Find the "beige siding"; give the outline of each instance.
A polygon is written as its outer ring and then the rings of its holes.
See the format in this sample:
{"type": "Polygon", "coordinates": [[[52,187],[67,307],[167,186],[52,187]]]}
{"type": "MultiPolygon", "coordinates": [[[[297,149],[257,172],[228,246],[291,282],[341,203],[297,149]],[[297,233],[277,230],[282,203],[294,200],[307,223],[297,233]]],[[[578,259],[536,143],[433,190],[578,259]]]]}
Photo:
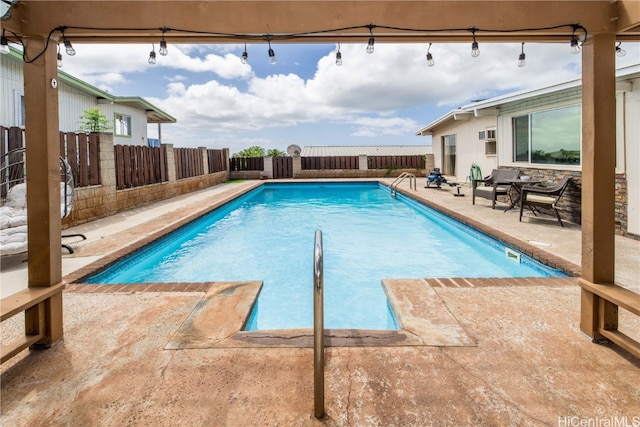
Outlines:
{"type": "Polygon", "coordinates": [[[60,130],[66,132],[73,132],[79,130],[80,124],[80,117],[88,108],[96,108],[96,101],[95,97],[85,93],[74,87],[61,83],[60,87],[59,98],[60,107],[59,110],[59,122],[60,130]]]}
{"type": "Polygon", "coordinates": [[[23,80],[21,64],[7,55],[0,55],[0,70],[2,77],[0,80],[0,125],[7,126],[18,126],[16,112],[16,92],[22,94],[24,85],[23,80]]]}

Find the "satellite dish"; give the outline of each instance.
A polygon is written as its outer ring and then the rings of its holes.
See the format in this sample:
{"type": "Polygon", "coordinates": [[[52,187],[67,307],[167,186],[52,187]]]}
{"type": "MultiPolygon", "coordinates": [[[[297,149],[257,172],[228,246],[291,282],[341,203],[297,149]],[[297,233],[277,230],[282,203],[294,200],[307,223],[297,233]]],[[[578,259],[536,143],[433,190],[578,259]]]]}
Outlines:
{"type": "Polygon", "coordinates": [[[300,156],[301,152],[301,150],[300,146],[293,144],[287,147],[287,154],[290,154],[288,155],[296,157],[300,156]]]}

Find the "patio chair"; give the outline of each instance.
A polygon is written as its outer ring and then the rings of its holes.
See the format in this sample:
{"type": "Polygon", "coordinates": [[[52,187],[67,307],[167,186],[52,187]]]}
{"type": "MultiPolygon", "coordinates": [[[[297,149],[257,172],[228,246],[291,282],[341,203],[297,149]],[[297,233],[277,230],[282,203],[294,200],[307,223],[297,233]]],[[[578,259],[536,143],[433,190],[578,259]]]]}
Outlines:
{"type": "MultiPolygon", "coordinates": [[[[0,161],[0,255],[7,255],[20,253],[28,251],[27,222],[27,215],[26,152],[25,148],[20,148],[7,152],[0,161]]],[[[60,217],[64,220],[70,213],[73,208],[74,192],[74,181],[71,166],[64,158],[60,156],[60,217]]],[[[86,236],[79,234],[68,234],[60,237],[78,237],[85,241],[86,236]]],[[[75,253],[69,245],[62,243],[62,247],[66,249],[70,254],[75,253]]]]}
{"type": "Polygon", "coordinates": [[[519,220],[521,221],[523,212],[525,206],[529,208],[536,217],[539,208],[548,209],[552,210],[555,214],[558,221],[563,228],[564,225],[557,209],[557,203],[560,198],[571,181],[571,177],[565,176],[555,185],[548,187],[526,186],[522,188],[520,208],[520,216],[519,220]]]}
{"type": "Polygon", "coordinates": [[[475,205],[475,198],[480,197],[488,199],[492,201],[492,208],[495,209],[496,202],[498,195],[508,195],[510,198],[510,189],[511,185],[509,181],[518,179],[520,173],[518,170],[504,169],[493,169],[492,174],[482,179],[476,179],[472,180],[472,204],[475,205]]]}

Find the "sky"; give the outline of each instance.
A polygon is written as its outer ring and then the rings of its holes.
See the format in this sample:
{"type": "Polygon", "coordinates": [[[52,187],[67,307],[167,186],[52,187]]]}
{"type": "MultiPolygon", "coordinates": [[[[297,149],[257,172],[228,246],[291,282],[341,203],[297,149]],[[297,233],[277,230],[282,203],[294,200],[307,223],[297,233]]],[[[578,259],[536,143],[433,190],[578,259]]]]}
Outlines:
{"type": "MultiPolygon", "coordinates": [[[[149,65],[148,59],[152,46],[147,44],[109,45],[74,44],[77,55],[68,57],[64,52],[62,70],[116,96],[141,96],[177,120],[176,124],[162,124],[162,142],[181,147],[229,148],[231,154],[254,145],[284,151],[292,143],[300,146],[323,145],[422,145],[431,143],[430,137],[416,136],[414,132],[450,111],[474,100],[484,99],[523,89],[533,89],[580,77],[582,56],[571,54],[569,44],[525,44],[526,66],[517,67],[521,44],[480,43],[480,56],[472,58],[470,43],[433,44],[430,49],[436,65],[428,68],[426,60],[427,44],[376,44],[373,54],[366,53],[366,44],[341,44],[343,64],[337,67],[335,61],[338,44],[279,44],[271,42],[278,62],[270,65],[266,44],[247,44],[248,64],[240,63],[244,44],[202,45],[168,45],[168,56],[157,55],[156,65],[149,65]]],[[[640,63],[640,43],[622,43],[626,56],[615,59],[618,67],[640,63]]],[[[148,125],[148,138],[158,138],[157,125],[148,125]]]]}

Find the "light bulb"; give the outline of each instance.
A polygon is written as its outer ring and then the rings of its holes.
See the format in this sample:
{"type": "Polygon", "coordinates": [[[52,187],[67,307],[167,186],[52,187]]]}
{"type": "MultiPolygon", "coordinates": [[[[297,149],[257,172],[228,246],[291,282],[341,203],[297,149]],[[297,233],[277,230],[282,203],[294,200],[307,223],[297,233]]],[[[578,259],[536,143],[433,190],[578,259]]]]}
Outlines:
{"type": "Polygon", "coordinates": [[[571,39],[570,45],[571,47],[571,53],[576,54],[580,53],[580,47],[577,39],[574,34],[571,39]]]}
{"type": "Polygon", "coordinates": [[[518,66],[519,67],[524,67],[525,65],[525,55],[526,54],[522,53],[519,55],[518,66]]]}
{"type": "Polygon", "coordinates": [[[275,55],[274,50],[271,48],[269,48],[268,53],[269,58],[269,62],[273,65],[274,65],[277,63],[277,59],[275,55]]]}
{"type": "Polygon", "coordinates": [[[428,66],[431,67],[433,67],[435,64],[435,62],[431,53],[427,53],[426,57],[428,66]]]}
{"type": "Polygon", "coordinates": [[[478,57],[480,54],[479,48],[478,46],[478,42],[474,40],[472,43],[472,51],[471,53],[472,57],[478,57]]]}
{"type": "Polygon", "coordinates": [[[374,51],[374,47],[375,41],[374,37],[370,37],[368,41],[368,44],[366,50],[367,53],[372,54],[374,51]]]}
{"type": "Polygon", "coordinates": [[[149,55],[148,62],[150,64],[156,64],[156,52],[153,50],[152,50],[149,55]]]}
{"type": "Polygon", "coordinates": [[[64,44],[67,55],[72,56],[73,56],[77,53],[76,52],[71,43],[68,39],[65,38],[64,40],[64,44]]]}
{"type": "Polygon", "coordinates": [[[160,42],[160,46],[159,51],[160,55],[165,56],[168,54],[167,45],[166,41],[163,38],[160,42]]]}
{"type": "Polygon", "coordinates": [[[337,66],[341,66],[343,64],[341,52],[339,50],[336,54],[336,60],[335,62],[337,66]]]}
{"type": "Polygon", "coordinates": [[[623,57],[626,55],[626,51],[625,50],[621,48],[621,43],[620,43],[615,47],[616,55],[619,57],[623,57]]]}
{"type": "Polygon", "coordinates": [[[3,54],[8,54],[10,51],[8,44],[8,39],[2,35],[0,41],[0,53],[3,54]]]}
{"type": "Polygon", "coordinates": [[[247,64],[248,62],[248,54],[246,50],[242,53],[241,59],[241,63],[243,64],[247,64]]]}
{"type": "Polygon", "coordinates": [[[58,68],[62,68],[63,67],[63,63],[62,56],[60,52],[57,52],[57,66],[58,68]]]}
{"type": "Polygon", "coordinates": [[[524,67],[525,65],[525,60],[524,45],[525,43],[523,42],[521,46],[521,52],[519,56],[518,65],[518,67],[524,67]]]}

